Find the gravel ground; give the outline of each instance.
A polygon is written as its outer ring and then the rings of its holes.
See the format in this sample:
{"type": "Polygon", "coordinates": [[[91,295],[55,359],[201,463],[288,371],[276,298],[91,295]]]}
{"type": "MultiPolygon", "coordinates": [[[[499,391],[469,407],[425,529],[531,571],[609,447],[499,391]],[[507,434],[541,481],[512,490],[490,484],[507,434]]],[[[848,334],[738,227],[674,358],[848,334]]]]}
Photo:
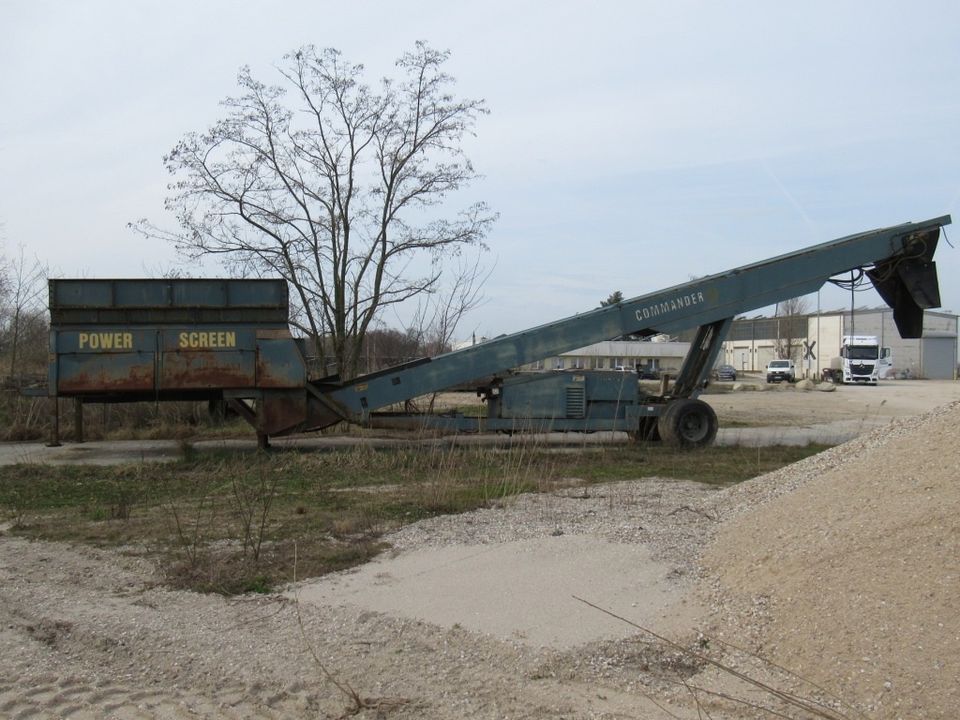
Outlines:
{"type": "MultiPolygon", "coordinates": [[[[383,563],[462,548],[543,547],[587,539],[600,551],[642,548],[661,571],[651,592],[670,592],[699,618],[654,618],[652,630],[670,636],[680,647],[664,643],[620,620],[626,631],[573,645],[533,643],[522,635],[485,632],[462,622],[429,621],[403,609],[372,610],[359,598],[308,598],[308,585],[277,596],[228,599],[164,590],[154,567],[140,557],[90,548],[31,542],[0,533],[0,718],[282,718],[355,716],[373,718],[694,718],[706,710],[714,719],[759,715],[694,687],[770,702],[708,663],[716,662],[844,709],[838,697],[858,708],[844,711],[849,717],[954,718],[958,675],[958,452],[955,441],[960,408],[955,404],[918,418],[895,420],[858,439],[770,475],[721,492],[693,483],[648,479],[515,499],[504,506],[410,525],[390,538],[396,552],[383,563]],[[757,658],[791,667],[819,686],[818,691],[757,658]],[[733,640],[749,652],[735,651],[721,644],[733,640]]],[[[552,584],[503,598],[502,605],[536,608],[551,598],[552,584]]],[[[558,633],[604,614],[595,612],[550,620],[558,633]]],[[[609,608],[607,581],[598,576],[588,600],[609,608]]],[[[621,612],[630,621],[643,616],[644,594],[621,612]]],[[[370,586],[386,582],[395,565],[370,574],[370,586]]]]}
{"type": "MultiPolygon", "coordinates": [[[[338,603],[299,602],[286,596],[227,599],[165,590],[157,586],[156,570],[141,559],[89,548],[30,542],[4,535],[0,542],[0,655],[4,658],[0,694],[0,717],[233,718],[339,717],[352,703],[325,674],[324,668],[379,707],[363,711],[360,717],[433,718],[597,718],[642,717],[659,709],[645,695],[658,692],[658,702],[678,702],[672,683],[696,669],[678,653],[631,637],[613,641],[588,642],[572,648],[535,647],[519,639],[499,639],[455,625],[450,627],[338,603]]],[[[528,496],[500,510],[485,510],[461,519],[463,535],[445,518],[405,529],[395,538],[401,553],[422,544],[429,547],[526,537],[555,540],[558,524],[572,534],[595,531],[619,544],[674,534],[674,538],[655,541],[656,555],[676,564],[675,584],[689,589],[690,556],[681,548],[695,540],[696,513],[661,512],[654,521],[646,512],[651,505],[672,509],[694,504],[710,491],[689,483],[621,483],[591,490],[591,497],[545,496],[545,506],[528,496]]],[[[537,602],[537,598],[516,597],[513,602],[537,602]]]]}

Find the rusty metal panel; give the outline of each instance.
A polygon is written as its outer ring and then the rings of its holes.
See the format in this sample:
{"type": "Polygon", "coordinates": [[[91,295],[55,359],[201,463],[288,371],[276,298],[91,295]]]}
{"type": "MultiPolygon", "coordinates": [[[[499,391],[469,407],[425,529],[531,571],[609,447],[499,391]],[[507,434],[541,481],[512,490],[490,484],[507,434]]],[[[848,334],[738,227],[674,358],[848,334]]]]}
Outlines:
{"type": "Polygon", "coordinates": [[[164,390],[184,390],[234,388],[253,388],[255,384],[255,353],[243,350],[209,351],[198,350],[189,352],[162,352],[159,389],[164,390]]]}
{"type": "Polygon", "coordinates": [[[188,327],[165,329],[160,334],[161,357],[160,390],[186,390],[224,388],[253,388],[256,383],[255,331],[248,329],[238,329],[233,326],[213,326],[196,325],[188,327]]]}
{"type": "Polygon", "coordinates": [[[189,327],[166,329],[160,333],[161,360],[160,365],[160,390],[196,390],[218,388],[252,388],[256,383],[256,356],[253,330],[240,330],[232,326],[216,326],[194,325],[189,327]]]}
{"type": "Polygon", "coordinates": [[[257,341],[257,386],[264,388],[301,388],[305,386],[306,380],[306,365],[293,338],[279,339],[264,338],[260,337],[257,341]]]}
{"type": "Polygon", "coordinates": [[[257,431],[270,435],[287,434],[301,430],[307,418],[307,397],[305,392],[294,390],[272,390],[264,393],[257,406],[257,431]]]}
{"type": "Polygon", "coordinates": [[[232,325],[202,325],[150,328],[134,326],[83,326],[51,332],[51,387],[68,394],[107,394],[130,391],[168,391],[237,388],[303,388],[306,381],[305,363],[296,343],[286,328],[255,328],[232,325]]]}
{"type": "Polygon", "coordinates": [[[82,394],[149,391],[154,390],[156,338],[155,332],[113,327],[94,327],[65,331],[51,332],[51,387],[62,394],[82,394]]]}
{"type": "Polygon", "coordinates": [[[58,355],[57,388],[58,394],[102,394],[151,391],[154,389],[155,374],[155,357],[153,353],[136,352],[103,354],[89,353],[67,353],[58,355]]]}

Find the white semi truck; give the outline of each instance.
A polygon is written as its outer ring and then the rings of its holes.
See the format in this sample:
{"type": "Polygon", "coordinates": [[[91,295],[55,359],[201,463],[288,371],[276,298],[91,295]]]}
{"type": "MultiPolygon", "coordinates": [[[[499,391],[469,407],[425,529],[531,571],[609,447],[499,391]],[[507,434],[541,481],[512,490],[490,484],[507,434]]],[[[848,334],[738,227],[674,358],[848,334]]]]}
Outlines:
{"type": "Polygon", "coordinates": [[[843,336],[841,345],[840,356],[832,359],[830,367],[823,372],[824,378],[831,380],[835,383],[853,384],[858,383],[876,385],[880,378],[885,378],[892,367],[892,356],[890,347],[882,347],[877,336],[843,336]]]}

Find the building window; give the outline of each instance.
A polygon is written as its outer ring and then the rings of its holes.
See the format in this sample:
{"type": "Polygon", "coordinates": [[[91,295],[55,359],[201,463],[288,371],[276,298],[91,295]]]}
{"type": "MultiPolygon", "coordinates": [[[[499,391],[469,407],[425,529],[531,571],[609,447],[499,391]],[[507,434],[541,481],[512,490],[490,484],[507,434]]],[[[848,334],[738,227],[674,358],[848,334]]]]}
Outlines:
{"type": "Polygon", "coordinates": [[[601,357],[593,357],[591,360],[591,369],[597,370],[598,369],[603,369],[604,365],[604,359],[601,357]]]}
{"type": "Polygon", "coordinates": [[[624,360],[622,357],[618,357],[612,359],[611,365],[611,369],[615,369],[619,370],[624,368],[624,360]]]}
{"type": "Polygon", "coordinates": [[[585,359],[581,357],[571,358],[571,363],[570,365],[571,369],[585,369],[585,359]]]}
{"type": "Polygon", "coordinates": [[[562,358],[555,358],[554,365],[554,369],[559,370],[563,370],[564,368],[564,359],[562,358]]]}

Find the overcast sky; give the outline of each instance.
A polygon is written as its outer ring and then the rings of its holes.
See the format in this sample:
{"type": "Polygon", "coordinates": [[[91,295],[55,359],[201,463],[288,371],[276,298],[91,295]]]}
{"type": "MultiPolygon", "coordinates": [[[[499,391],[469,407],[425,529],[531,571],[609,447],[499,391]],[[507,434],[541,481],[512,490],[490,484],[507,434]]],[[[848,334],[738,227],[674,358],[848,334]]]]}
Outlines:
{"type": "MultiPolygon", "coordinates": [[[[341,49],[349,60],[367,65],[371,81],[393,71],[393,61],[419,39],[453,53],[448,67],[462,96],[485,99],[492,114],[481,119],[468,152],[484,178],[472,187],[469,199],[484,199],[501,215],[489,238],[487,300],[461,327],[461,335],[511,332],[590,309],[617,288],[628,298],[858,231],[953,213],[959,225],[946,233],[960,242],[960,3],[955,2],[546,2],[325,2],[184,2],[0,0],[0,238],[9,257],[20,244],[64,277],[133,277],[158,274],[177,260],[172,248],[148,242],[127,230],[126,223],[143,217],[174,227],[162,210],[168,179],[160,159],[185,132],[203,130],[221,114],[217,102],[236,91],[236,72],[246,63],[261,80],[277,81],[274,68],[285,53],[305,44],[341,49]]],[[[960,253],[942,242],[937,257],[944,308],[960,311],[960,253]]],[[[841,307],[850,299],[838,291],[824,294],[823,307],[841,307]]],[[[879,303],[872,292],[857,303],[879,303]]]]}

